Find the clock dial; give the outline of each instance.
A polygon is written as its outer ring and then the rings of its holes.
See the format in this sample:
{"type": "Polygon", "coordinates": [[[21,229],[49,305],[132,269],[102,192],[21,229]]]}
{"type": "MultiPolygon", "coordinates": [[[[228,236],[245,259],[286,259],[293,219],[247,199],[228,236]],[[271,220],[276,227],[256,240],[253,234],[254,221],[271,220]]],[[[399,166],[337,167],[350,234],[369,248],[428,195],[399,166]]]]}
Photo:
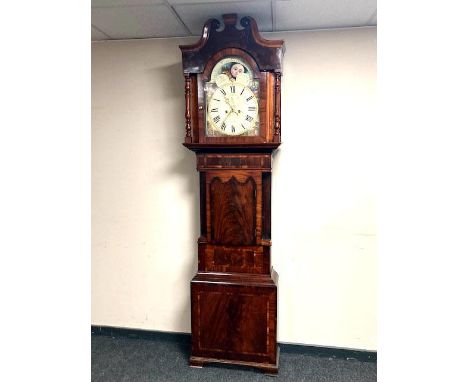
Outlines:
{"type": "Polygon", "coordinates": [[[226,57],[218,62],[214,67],[209,81],[205,83],[206,109],[206,131],[208,136],[236,136],[240,135],[251,136],[255,136],[259,134],[259,109],[258,100],[259,82],[253,76],[253,72],[247,63],[237,57],[226,57]]]}
{"type": "Polygon", "coordinates": [[[209,102],[208,108],[209,118],[211,123],[218,132],[227,135],[241,135],[253,130],[258,119],[258,102],[256,97],[250,88],[241,84],[231,83],[221,88],[218,88],[213,94],[209,102]]]}

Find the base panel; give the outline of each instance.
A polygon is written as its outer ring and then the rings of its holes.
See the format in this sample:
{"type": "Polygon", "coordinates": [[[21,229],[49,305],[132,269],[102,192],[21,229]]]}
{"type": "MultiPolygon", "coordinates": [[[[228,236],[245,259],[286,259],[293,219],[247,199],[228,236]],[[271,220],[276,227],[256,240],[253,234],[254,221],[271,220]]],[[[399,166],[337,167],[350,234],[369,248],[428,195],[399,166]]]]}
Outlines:
{"type": "Polygon", "coordinates": [[[212,274],[199,272],[191,284],[192,316],[192,365],[210,362],[230,363],[270,369],[274,370],[277,357],[276,326],[277,304],[277,286],[274,279],[268,275],[234,274],[212,274]]]}
{"type": "Polygon", "coordinates": [[[277,376],[278,372],[279,364],[279,358],[280,350],[278,346],[277,351],[277,356],[275,364],[263,363],[251,362],[235,360],[222,359],[202,357],[190,356],[190,367],[201,368],[206,364],[213,363],[217,363],[235,365],[250,367],[262,370],[266,374],[270,375],[277,376]]]}

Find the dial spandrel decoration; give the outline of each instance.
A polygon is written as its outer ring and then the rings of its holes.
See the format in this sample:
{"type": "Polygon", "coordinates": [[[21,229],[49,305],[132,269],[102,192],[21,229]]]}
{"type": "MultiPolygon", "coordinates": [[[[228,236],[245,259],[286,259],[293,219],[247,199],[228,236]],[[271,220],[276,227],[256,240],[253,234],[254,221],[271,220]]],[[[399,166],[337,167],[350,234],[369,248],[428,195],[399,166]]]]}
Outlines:
{"type": "Polygon", "coordinates": [[[259,135],[259,106],[258,101],[259,85],[259,81],[254,79],[252,70],[246,62],[238,57],[228,57],[219,61],[214,67],[211,74],[210,80],[206,82],[204,88],[206,100],[206,134],[213,137],[220,136],[255,136],[259,135]]]}

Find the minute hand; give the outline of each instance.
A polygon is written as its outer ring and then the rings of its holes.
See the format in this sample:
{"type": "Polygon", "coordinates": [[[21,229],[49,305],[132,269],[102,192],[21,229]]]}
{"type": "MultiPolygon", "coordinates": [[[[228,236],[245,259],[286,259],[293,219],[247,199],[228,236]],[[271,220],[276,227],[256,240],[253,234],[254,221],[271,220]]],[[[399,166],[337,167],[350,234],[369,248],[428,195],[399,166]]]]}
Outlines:
{"type": "MultiPolygon", "coordinates": [[[[221,126],[224,122],[229,116],[233,111],[233,109],[230,103],[229,102],[229,101],[226,97],[225,101],[227,102],[225,102],[227,106],[228,106],[230,110],[225,113],[224,116],[225,114],[224,118],[222,118],[221,122],[221,126]]],[[[222,115],[222,113],[219,114],[222,115]]]]}
{"type": "Polygon", "coordinates": [[[241,113],[241,109],[236,101],[236,99],[229,97],[230,98],[226,100],[231,108],[232,112],[233,112],[237,115],[239,115],[241,113]]]}

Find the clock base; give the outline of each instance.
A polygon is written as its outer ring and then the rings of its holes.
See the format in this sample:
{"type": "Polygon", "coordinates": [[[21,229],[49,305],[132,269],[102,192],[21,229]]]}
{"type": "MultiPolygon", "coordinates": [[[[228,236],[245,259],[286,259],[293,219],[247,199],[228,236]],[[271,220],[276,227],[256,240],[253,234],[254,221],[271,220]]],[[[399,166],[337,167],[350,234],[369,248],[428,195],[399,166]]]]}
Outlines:
{"type": "Polygon", "coordinates": [[[205,363],[215,362],[259,368],[270,374],[277,373],[279,356],[276,338],[277,290],[278,274],[272,269],[271,274],[223,273],[198,272],[191,283],[192,315],[192,347],[190,362],[191,366],[201,366],[205,363]]]}
{"type": "Polygon", "coordinates": [[[213,363],[217,363],[249,367],[258,369],[262,371],[268,375],[277,376],[278,372],[279,364],[279,356],[280,350],[277,346],[277,355],[275,364],[265,363],[252,362],[223,359],[203,357],[191,356],[190,359],[190,367],[197,368],[202,368],[206,364],[213,363]]]}

